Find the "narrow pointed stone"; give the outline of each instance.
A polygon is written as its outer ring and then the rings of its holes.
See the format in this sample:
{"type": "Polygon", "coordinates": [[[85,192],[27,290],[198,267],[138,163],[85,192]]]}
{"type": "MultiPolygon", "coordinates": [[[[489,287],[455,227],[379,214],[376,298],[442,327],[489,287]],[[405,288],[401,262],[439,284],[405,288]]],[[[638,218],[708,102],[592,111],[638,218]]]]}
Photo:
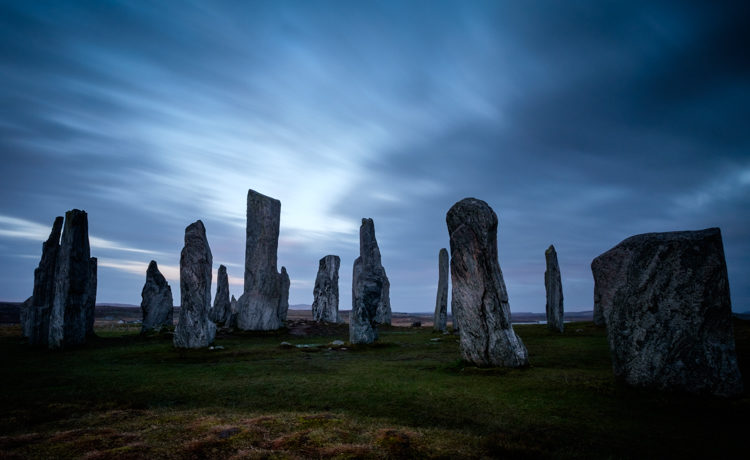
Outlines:
{"type": "Polygon", "coordinates": [[[446,220],[450,238],[451,255],[450,260],[452,288],[452,308],[460,323],[460,345],[463,358],[479,366],[495,366],[520,367],[528,365],[528,351],[512,327],[507,292],[498,260],[497,239],[498,218],[486,202],[472,198],[467,198],[455,204],[447,213],[446,220]]]}
{"type": "Polygon", "coordinates": [[[448,279],[449,257],[446,249],[442,248],[439,252],[439,275],[434,316],[434,323],[433,330],[440,332],[445,331],[447,326],[447,310],[448,288],[448,279]]]}
{"type": "Polygon", "coordinates": [[[319,260],[319,266],[314,287],[314,300],[312,306],[312,315],[314,321],[318,321],[334,323],[340,322],[339,313],[339,276],[340,260],[339,256],[333,255],[327,255],[319,260]]]}
{"type": "Polygon", "coordinates": [[[33,292],[23,326],[23,333],[28,338],[31,345],[38,346],[47,346],[49,337],[49,324],[55,292],[55,276],[57,260],[60,244],[60,239],[64,220],[62,216],[57,216],[53,224],[52,229],[47,241],[43,243],[41,260],[34,272],[34,283],[33,292]]]}
{"type": "Polygon", "coordinates": [[[280,277],[280,297],[278,309],[279,320],[282,324],[286,321],[288,312],[289,304],[288,300],[289,296],[290,283],[290,279],[287,272],[285,267],[282,266],[280,277]]]}
{"type": "Polygon", "coordinates": [[[229,289],[228,276],[226,266],[220,265],[217,274],[217,287],[212,310],[211,311],[211,320],[219,326],[225,326],[228,321],[231,314],[231,303],[229,295],[229,289]]]}
{"type": "Polygon", "coordinates": [[[562,333],[564,330],[564,319],[563,296],[560,271],[556,251],[552,244],[545,252],[546,266],[545,277],[547,325],[548,329],[562,333]]]}
{"type": "Polygon", "coordinates": [[[83,344],[91,331],[90,326],[93,319],[96,287],[91,285],[96,281],[96,268],[92,269],[88,232],[87,212],[75,209],[65,213],[65,219],[55,271],[55,284],[54,299],[49,321],[49,347],[54,349],[83,344]]]}
{"type": "Polygon", "coordinates": [[[87,289],[87,303],[85,307],[86,315],[86,334],[89,338],[95,336],[94,330],[97,287],[97,279],[98,259],[91,256],[89,266],[89,283],[87,289]]]}
{"type": "Polygon", "coordinates": [[[181,253],[180,270],[181,305],[178,323],[175,329],[174,340],[174,346],[178,348],[205,348],[215,340],[216,325],[209,318],[211,306],[212,256],[206,236],[205,228],[202,222],[198,220],[187,227],[185,231],[185,244],[181,253]]]}
{"type": "Polygon", "coordinates": [[[167,281],[158,268],[157,262],[153,259],[149,264],[146,274],[146,280],[141,293],[142,297],[141,307],[142,311],[142,324],[141,333],[143,334],[152,331],[160,331],[163,329],[171,329],[173,326],[173,297],[171,289],[167,281]]]}
{"type": "Polygon", "coordinates": [[[632,386],[722,396],[737,396],[743,393],[743,384],[736,356],[728,278],[721,233],[717,227],[706,230],[642,234],[628,238],[592,261],[596,300],[605,319],[615,377],[632,386]]]}

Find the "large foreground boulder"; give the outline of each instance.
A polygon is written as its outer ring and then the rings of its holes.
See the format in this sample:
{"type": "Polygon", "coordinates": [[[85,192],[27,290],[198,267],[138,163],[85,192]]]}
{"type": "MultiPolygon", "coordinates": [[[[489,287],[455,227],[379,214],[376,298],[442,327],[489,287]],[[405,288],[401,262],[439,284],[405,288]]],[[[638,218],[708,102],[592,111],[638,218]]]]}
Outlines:
{"type": "Polygon", "coordinates": [[[360,256],[354,262],[353,268],[352,301],[352,311],[350,317],[350,343],[371,343],[378,338],[377,324],[391,324],[391,311],[389,295],[389,282],[381,262],[381,256],[375,236],[374,223],[371,218],[363,218],[360,230],[360,256]]]}
{"type": "Polygon", "coordinates": [[[451,255],[450,259],[452,287],[452,310],[460,325],[460,345],[463,358],[479,366],[495,366],[520,367],[528,365],[528,354],[526,348],[513,329],[510,318],[510,310],[506,288],[498,260],[497,237],[498,220],[494,211],[483,201],[473,198],[466,198],[455,204],[447,213],[446,220],[450,238],[451,255]]]}
{"type": "Polygon", "coordinates": [[[449,259],[447,250],[443,247],[439,252],[439,275],[435,309],[433,330],[440,332],[445,331],[447,326],[447,310],[448,288],[448,279],[449,259]]]}
{"type": "Polygon", "coordinates": [[[562,333],[564,330],[564,318],[563,297],[561,277],[556,251],[553,245],[550,245],[548,249],[545,251],[546,269],[544,277],[546,293],[546,307],[547,327],[551,330],[562,333]]]}
{"type": "Polygon", "coordinates": [[[219,326],[230,326],[228,324],[232,311],[230,296],[227,270],[225,265],[220,265],[217,274],[217,287],[212,310],[211,311],[211,320],[219,326]]]}
{"type": "Polygon", "coordinates": [[[592,269],[595,281],[595,296],[605,320],[615,376],[633,386],[735,397],[743,392],[743,385],[737,362],[732,324],[729,286],[721,233],[717,227],[707,230],[644,234],[630,237],[593,260],[592,269]]]}
{"type": "Polygon", "coordinates": [[[141,335],[150,331],[160,331],[163,329],[171,329],[173,326],[173,297],[171,289],[167,281],[158,268],[156,260],[151,260],[147,269],[146,276],[146,280],[141,293],[142,297],[141,307],[142,311],[142,322],[141,335]]]}
{"type": "Polygon", "coordinates": [[[339,307],[339,279],[340,257],[335,255],[327,255],[319,260],[319,266],[314,287],[314,300],[312,304],[312,317],[314,321],[318,321],[334,323],[340,322],[338,307],[339,307]]]}
{"type": "Polygon", "coordinates": [[[175,329],[174,338],[174,346],[178,348],[205,348],[215,340],[216,325],[210,320],[212,269],[212,254],[206,236],[205,228],[202,222],[198,220],[187,227],[185,231],[185,244],[181,253],[180,270],[181,305],[178,323],[175,329]]]}
{"type": "Polygon", "coordinates": [[[93,324],[96,295],[96,259],[90,257],[87,214],[83,211],[76,209],[66,212],[64,225],[55,269],[54,298],[50,314],[49,327],[48,346],[53,349],[84,344],[93,331],[93,324]]]}
{"type": "Polygon", "coordinates": [[[63,216],[58,216],[55,220],[50,234],[47,241],[43,243],[41,260],[34,272],[34,284],[32,297],[26,302],[25,314],[22,320],[22,327],[23,333],[28,339],[30,344],[36,346],[47,346],[49,337],[49,323],[55,292],[55,277],[57,260],[60,244],[60,239],[64,220],[63,216]]]}
{"type": "Polygon", "coordinates": [[[247,213],[244,291],[238,301],[237,328],[244,330],[273,330],[281,328],[286,317],[288,302],[289,278],[282,266],[283,273],[277,272],[277,257],[281,202],[249,189],[247,197],[247,213]]]}

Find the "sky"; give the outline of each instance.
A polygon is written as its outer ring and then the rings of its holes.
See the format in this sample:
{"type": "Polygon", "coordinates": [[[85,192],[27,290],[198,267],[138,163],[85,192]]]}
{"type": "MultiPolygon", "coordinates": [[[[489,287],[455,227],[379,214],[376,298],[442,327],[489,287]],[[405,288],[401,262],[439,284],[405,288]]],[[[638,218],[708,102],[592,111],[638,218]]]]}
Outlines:
{"type": "Polygon", "coordinates": [[[215,265],[227,265],[232,295],[241,296],[244,269],[246,196],[249,188],[282,201],[278,265],[287,267],[291,279],[290,304],[311,304],[318,260],[329,253],[341,256],[340,309],[351,308],[351,266],[358,253],[358,231],[362,217],[373,217],[384,266],[390,279],[393,311],[430,312],[435,306],[439,249],[450,245],[444,215],[453,204],[467,196],[485,200],[499,216],[499,256],[513,312],[544,312],[544,249],[554,243],[560,260],[566,311],[592,310],[591,260],[629,236],[641,233],[721,227],[734,311],[750,311],[750,78],[748,2],[578,1],[354,1],[0,1],[0,300],[22,301],[32,293],[33,273],[55,217],[74,207],[88,211],[92,253],[99,260],[98,301],[139,305],[148,261],[156,259],[179,304],[179,257],[187,224],[203,220],[215,265]]]}

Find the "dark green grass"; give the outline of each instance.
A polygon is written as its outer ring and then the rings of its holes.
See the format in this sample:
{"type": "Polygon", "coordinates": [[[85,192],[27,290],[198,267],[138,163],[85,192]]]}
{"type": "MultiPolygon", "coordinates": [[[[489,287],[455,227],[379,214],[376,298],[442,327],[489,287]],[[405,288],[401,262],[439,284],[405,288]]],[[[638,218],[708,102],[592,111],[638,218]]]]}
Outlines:
{"type": "MultiPolygon", "coordinates": [[[[449,457],[746,458],[743,448],[750,423],[750,401],[747,397],[731,400],[649,392],[627,388],[613,380],[604,330],[587,323],[567,324],[565,335],[551,333],[543,326],[515,326],[529,350],[531,366],[525,369],[479,369],[461,361],[456,336],[435,334],[427,328],[384,328],[379,344],[345,350],[282,348],[279,343],[322,344],[348,337],[345,325],[333,336],[299,338],[284,332],[236,335],[217,339],[223,350],[175,351],[168,336],[139,337],[135,329],[98,330],[100,337],[84,348],[59,352],[27,349],[15,328],[5,328],[0,339],[0,354],[3,358],[0,385],[0,456],[41,457],[57,456],[184,457],[276,456],[281,457],[449,457]]],[[[750,328],[746,322],[736,321],[737,344],[745,377],[750,374],[750,328]]]]}

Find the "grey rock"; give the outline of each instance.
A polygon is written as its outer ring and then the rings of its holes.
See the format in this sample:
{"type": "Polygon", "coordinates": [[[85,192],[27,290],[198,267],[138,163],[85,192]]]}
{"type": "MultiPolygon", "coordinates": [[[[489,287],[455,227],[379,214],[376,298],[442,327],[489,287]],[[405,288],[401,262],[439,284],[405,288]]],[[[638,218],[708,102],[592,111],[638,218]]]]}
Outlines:
{"type": "Polygon", "coordinates": [[[238,301],[233,294],[230,301],[230,314],[226,323],[224,327],[226,328],[233,329],[237,327],[237,319],[238,301]]]}
{"type": "Polygon", "coordinates": [[[628,238],[592,261],[595,284],[595,294],[605,320],[615,376],[631,386],[723,396],[736,396],[742,393],[743,385],[737,361],[732,323],[729,286],[721,233],[717,227],[698,231],[641,234],[628,238]]]}
{"type": "Polygon", "coordinates": [[[95,336],[94,332],[97,286],[97,279],[98,259],[94,257],[91,257],[89,263],[89,282],[87,288],[88,291],[86,296],[87,302],[85,307],[86,317],[86,333],[89,338],[95,336]]]}
{"type": "Polygon", "coordinates": [[[202,222],[198,220],[187,227],[185,231],[185,244],[181,252],[180,269],[181,307],[173,341],[176,348],[207,348],[214,340],[217,326],[210,320],[212,269],[212,254],[206,236],[205,228],[202,222]]]}
{"type": "Polygon", "coordinates": [[[92,331],[96,286],[96,268],[91,265],[96,263],[90,256],[87,215],[84,211],[75,209],[66,212],[55,272],[55,289],[49,325],[48,347],[55,349],[84,344],[92,331]]]}
{"type": "Polygon", "coordinates": [[[514,331],[510,319],[510,310],[506,288],[498,260],[497,235],[498,220],[494,211],[483,201],[473,198],[467,198],[458,202],[448,211],[446,219],[450,240],[451,255],[452,309],[460,324],[460,345],[463,358],[479,366],[495,366],[520,367],[528,365],[528,354],[526,348],[514,331]]]}
{"type": "Polygon", "coordinates": [[[19,321],[21,326],[22,332],[23,337],[29,338],[31,334],[30,329],[30,324],[29,317],[32,313],[33,301],[33,295],[25,300],[21,305],[19,311],[19,321]]]}
{"type": "Polygon", "coordinates": [[[289,300],[290,279],[287,272],[285,267],[282,266],[280,277],[280,295],[281,295],[278,308],[279,321],[283,323],[286,321],[288,312],[289,305],[288,298],[289,300]]]}
{"type": "Polygon", "coordinates": [[[158,268],[156,260],[151,260],[146,272],[146,280],[141,293],[142,297],[141,307],[142,311],[142,323],[141,334],[151,331],[160,331],[163,329],[171,329],[173,326],[173,297],[171,289],[167,281],[158,268]]]}
{"type": "Polygon", "coordinates": [[[363,343],[371,343],[378,338],[377,324],[391,324],[391,312],[389,294],[389,282],[381,262],[380,252],[376,240],[373,219],[363,218],[360,230],[360,257],[354,260],[353,271],[352,296],[352,310],[350,316],[350,342],[354,344],[363,343]]]}
{"type": "Polygon", "coordinates": [[[211,320],[219,326],[230,326],[228,324],[232,311],[231,301],[229,295],[229,286],[226,266],[220,265],[217,274],[217,288],[213,306],[211,313],[211,320]]]}
{"type": "Polygon", "coordinates": [[[329,343],[331,344],[329,345],[334,346],[341,346],[345,345],[345,342],[340,340],[335,340],[329,343]]]}
{"type": "Polygon", "coordinates": [[[57,216],[55,220],[50,234],[46,242],[42,246],[42,255],[38,266],[34,272],[34,283],[31,304],[26,310],[27,312],[22,323],[23,334],[28,338],[30,344],[36,346],[47,346],[49,337],[49,323],[55,292],[55,276],[57,260],[60,244],[60,239],[64,220],[62,216],[57,216]]]}
{"type": "Polygon", "coordinates": [[[283,308],[284,299],[283,286],[284,277],[277,272],[277,256],[281,202],[249,189],[247,199],[247,216],[244,291],[238,301],[237,328],[244,330],[273,330],[281,328],[283,323],[280,307],[283,308]]]}
{"type": "Polygon", "coordinates": [[[447,310],[448,288],[448,279],[449,259],[447,250],[443,247],[439,252],[439,276],[433,325],[433,330],[440,332],[445,331],[447,326],[447,310]]]}
{"type": "Polygon", "coordinates": [[[312,304],[312,320],[317,321],[336,323],[340,322],[338,307],[339,307],[339,276],[340,260],[339,256],[333,255],[327,255],[319,260],[319,266],[314,287],[314,300],[312,304]]]}
{"type": "Polygon", "coordinates": [[[564,318],[563,297],[561,277],[556,251],[553,245],[550,245],[548,249],[545,251],[546,269],[544,277],[545,281],[546,297],[546,309],[547,325],[548,329],[562,333],[564,330],[564,318]]]}

